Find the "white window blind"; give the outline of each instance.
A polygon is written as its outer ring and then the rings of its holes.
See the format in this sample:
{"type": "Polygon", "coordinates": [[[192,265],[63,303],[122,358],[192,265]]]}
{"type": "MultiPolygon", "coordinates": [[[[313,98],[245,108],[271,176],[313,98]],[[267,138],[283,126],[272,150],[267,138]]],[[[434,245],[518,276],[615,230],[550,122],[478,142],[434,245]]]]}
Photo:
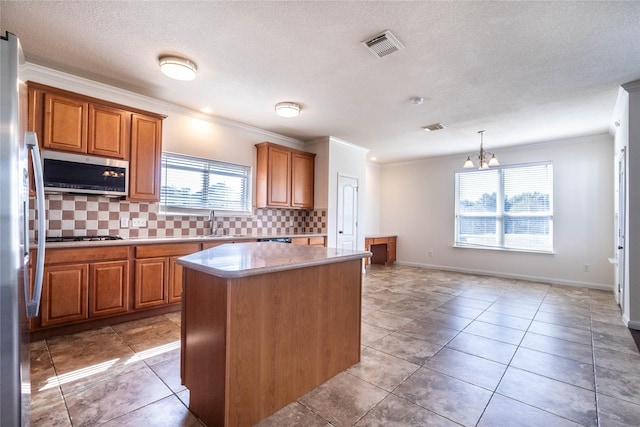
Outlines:
{"type": "Polygon", "coordinates": [[[250,187],[251,167],[173,153],[163,152],[162,157],[162,171],[161,204],[166,207],[194,209],[209,209],[239,212],[249,212],[251,204],[250,187]]]}
{"type": "Polygon", "coordinates": [[[483,170],[461,171],[456,173],[456,219],[455,246],[482,247],[543,252],[553,252],[552,224],[553,220],[553,172],[551,162],[509,166],[483,170]]]}

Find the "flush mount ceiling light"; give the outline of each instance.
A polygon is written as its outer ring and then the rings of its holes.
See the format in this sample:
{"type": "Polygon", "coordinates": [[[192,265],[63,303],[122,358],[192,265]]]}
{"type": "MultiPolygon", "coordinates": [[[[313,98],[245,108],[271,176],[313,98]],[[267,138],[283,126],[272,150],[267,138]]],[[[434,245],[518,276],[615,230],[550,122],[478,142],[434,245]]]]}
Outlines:
{"type": "Polygon", "coordinates": [[[275,105],[275,110],[276,114],[282,117],[297,117],[300,113],[301,107],[299,104],[291,102],[281,102],[275,105]]]}
{"type": "Polygon", "coordinates": [[[187,59],[175,56],[164,56],[159,58],[159,64],[162,72],[169,77],[177,80],[186,81],[192,80],[196,77],[197,69],[197,65],[193,62],[187,59]]]}
{"type": "Polygon", "coordinates": [[[463,168],[473,168],[474,166],[473,162],[471,159],[472,156],[479,158],[479,169],[489,169],[490,166],[499,166],[499,162],[493,153],[488,152],[483,149],[483,135],[485,131],[481,130],[482,131],[478,131],[481,137],[480,151],[478,155],[470,155],[465,162],[463,168]],[[487,156],[491,156],[491,158],[487,161],[487,156]]]}

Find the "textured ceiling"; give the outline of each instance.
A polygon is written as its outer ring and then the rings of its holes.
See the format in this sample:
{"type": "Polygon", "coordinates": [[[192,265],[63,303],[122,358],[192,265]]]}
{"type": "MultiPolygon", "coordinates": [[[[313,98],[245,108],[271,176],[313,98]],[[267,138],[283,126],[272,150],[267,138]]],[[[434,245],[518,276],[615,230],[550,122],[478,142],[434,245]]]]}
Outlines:
{"type": "Polygon", "coordinates": [[[27,61],[198,110],[204,106],[212,107],[215,115],[302,140],[330,135],[370,149],[370,154],[383,163],[445,154],[477,151],[479,143],[477,131],[486,128],[485,147],[491,150],[513,145],[608,132],[619,85],[640,78],[640,2],[364,2],[302,1],[298,2],[96,1],[59,2],[0,1],[0,31],[11,31],[20,37],[27,61]],[[166,78],[158,69],[158,56],[173,52],[193,59],[200,69],[196,80],[184,83],[166,78]],[[406,48],[383,58],[374,57],[360,42],[389,28],[406,48]],[[274,104],[281,101],[294,101],[304,106],[300,116],[291,120],[274,115],[274,104]],[[445,124],[446,129],[428,134],[420,127],[438,122],[445,124]],[[410,97],[425,97],[422,105],[412,105],[410,97]]]}

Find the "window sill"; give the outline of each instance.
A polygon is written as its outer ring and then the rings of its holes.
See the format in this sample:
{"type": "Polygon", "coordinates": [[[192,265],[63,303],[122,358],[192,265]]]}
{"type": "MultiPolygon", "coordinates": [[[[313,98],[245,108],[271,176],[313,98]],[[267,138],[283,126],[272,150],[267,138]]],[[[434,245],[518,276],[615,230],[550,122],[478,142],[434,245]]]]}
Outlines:
{"type": "Polygon", "coordinates": [[[555,255],[555,251],[535,250],[525,249],[505,248],[484,246],[474,245],[454,244],[452,247],[462,249],[473,249],[494,251],[505,252],[512,252],[532,254],[549,255],[555,255]]]}

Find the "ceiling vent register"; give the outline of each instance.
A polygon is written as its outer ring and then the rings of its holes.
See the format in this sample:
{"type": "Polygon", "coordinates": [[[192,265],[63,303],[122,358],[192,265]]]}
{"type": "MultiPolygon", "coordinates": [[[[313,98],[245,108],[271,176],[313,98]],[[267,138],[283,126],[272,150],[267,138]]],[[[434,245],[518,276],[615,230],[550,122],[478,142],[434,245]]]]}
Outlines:
{"type": "Polygon", "coordinates": [[[424,126],[423,129],[424,130],[427,132],[435,131],[444,129],[446,127],[442,124],[440,123],[437,123],[426,126],[424,126]]]}
{"type": "Polygon", "coordinates": [[[404,48],[404,46],[388,29],[382,33],[377,35],[370,39],[363,42],[367,48],[375,55],[379,57],[382,57],[404,48]]]}

